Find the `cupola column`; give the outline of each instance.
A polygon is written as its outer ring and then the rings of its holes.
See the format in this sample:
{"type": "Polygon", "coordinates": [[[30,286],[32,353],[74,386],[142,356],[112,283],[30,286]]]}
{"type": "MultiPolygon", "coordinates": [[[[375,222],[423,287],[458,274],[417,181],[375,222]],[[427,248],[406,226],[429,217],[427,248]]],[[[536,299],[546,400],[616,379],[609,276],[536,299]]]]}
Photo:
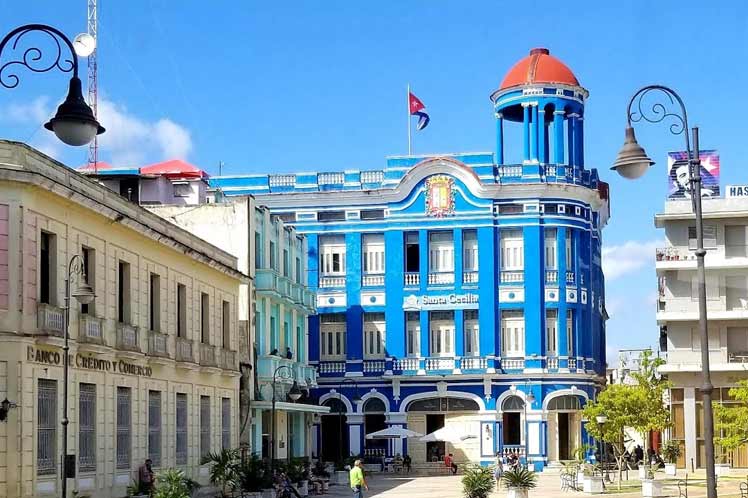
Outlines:
{"type": "Polygon", "coordinates": [[[583,128],[583,117],[579,115],[576,119],[575,132],[575,150],[577,158],[576,164],[582,169],[584,165],[583,128]]]}
{"type": "Polygon", "coordinates": [[[529,106],[526,102],[522,104],[523,110],[523,161],[525,162],[529,161],[530,157],[530,111],[529,106]]]}
{"type": "Polygon", "coordinates": [[[564,110],[554,110],[554,125],[553,127],[555,136],[554,143],[554,163],[559,164],[563,164],[564,160],[564,137],[563,132],[564,110]]]}
{"type": "Polygon", "coordinates": [[[547,163],[546,150],[546,135],[545,114],[545,110],[540,108],[536,107],[537,111],[537,122],[538,138],[537,142],[538,154],[538,160],[542,163],[547,163]]]}
{"type": "Polygon", "coordinates": [[[575,164],[575,153],[576,155],[574,144],[575,139],[576,117],[577,115],[573,113],[570,113],[567,118],[568,156],[568,165],[572,168],[575,164]]]}
{"type": "Polygon", "coordinates": [[[499,112],[500,113],[496,113],[497,127],[496,131],[497,135],[496,142],[496,160],[499,165],[504,164],[503,144],[503,114],[499,112]]]}
{"type": "Polygon", "coordinates": [[[530,139],[530,160],[537,163],[538,157],[538,105],[531,105],[532,116],[531,116],[530,139]]]}

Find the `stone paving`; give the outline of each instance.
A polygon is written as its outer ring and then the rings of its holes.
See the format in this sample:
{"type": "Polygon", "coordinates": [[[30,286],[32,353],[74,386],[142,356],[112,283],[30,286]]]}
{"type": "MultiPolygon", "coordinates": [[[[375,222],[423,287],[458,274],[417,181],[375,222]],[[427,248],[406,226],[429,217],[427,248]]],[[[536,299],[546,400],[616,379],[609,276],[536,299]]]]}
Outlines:
{"type": "MultiPolygon", "coordinates": [[[[370,474],[367,478],[370,490],[364,493],[364,498],[459,498],[463,497],[460,476],[393,476],[381,474],[370,474]]],[[[571,491],[565,492],[560,491],[560,479],[558,474],[545,474],[539,476],[538,487],[530,491],[529,498],[582,497],[590,496],[584,493],[571,491]]],[[[719,498],[740,498],[738,483],[748,477],[738,471],[733,473],[732,477],[720,480],[718,491],[719,498]]],[[[629,487],[622,492],[616,492],[616,484],[608,484],[609,490],[606,494],[622,498],[641,497],[641,489],[639,481],[629,481],[629,487]]],[[[351,498],[351,490],[346,486],[339,485],[330,487],[329,498],[351,498]]],[[[688,498],[702,498],[707,495],[704,486],[690,486],[688,492],[688,498]]],[[[679,497],[676,486],[665,486],[666,496],[679,497]]],[[[494,490],[490,498],[504,498],[507,494],[504,489],[494,490]]],[[[703,479],[703,473],[692,477],[703,479]]]]}

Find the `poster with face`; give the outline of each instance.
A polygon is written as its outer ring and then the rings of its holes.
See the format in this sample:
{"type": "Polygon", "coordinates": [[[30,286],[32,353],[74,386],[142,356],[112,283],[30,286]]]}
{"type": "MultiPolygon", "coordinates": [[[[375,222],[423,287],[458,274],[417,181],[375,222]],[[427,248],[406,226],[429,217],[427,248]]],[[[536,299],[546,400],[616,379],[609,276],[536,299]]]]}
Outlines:
{"type": "MultiPolygon", "coordinates": [[[[668,152],[668,199],[691,199],[691,189],[688,160],[688,155],[686,151],[668,152]]],[[[720,173],[720,163],[718,150],[700,150],[700,173],[702,181],[702,198],[718,197],[720,193],[719,179],[720,173]]]]}

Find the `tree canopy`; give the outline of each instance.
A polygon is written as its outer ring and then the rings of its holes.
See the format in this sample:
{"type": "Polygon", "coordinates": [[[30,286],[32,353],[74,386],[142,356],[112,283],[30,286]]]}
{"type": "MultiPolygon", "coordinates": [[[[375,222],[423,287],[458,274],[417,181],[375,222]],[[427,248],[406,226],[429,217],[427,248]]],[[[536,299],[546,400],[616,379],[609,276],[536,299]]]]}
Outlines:
{"type": "Polygon", "coordinates": [[[715,427],[721,436],[716,438],[719,446],[725,451],[732,451],[747,443],[748,443],[748,380],[743,380],[738,382],[738,386],[729,390],[729,395],[736,402],[725,405],[713,403],[715,418],[715,427]]]}

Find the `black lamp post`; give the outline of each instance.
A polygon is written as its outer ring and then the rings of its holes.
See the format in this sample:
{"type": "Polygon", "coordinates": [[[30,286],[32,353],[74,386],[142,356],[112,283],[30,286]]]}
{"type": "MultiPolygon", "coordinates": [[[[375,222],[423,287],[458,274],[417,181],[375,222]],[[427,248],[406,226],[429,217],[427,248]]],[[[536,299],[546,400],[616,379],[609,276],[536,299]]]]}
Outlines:
{"type": "Polygon", "coordinates": [[[271,431],[271,461],[270,466],[271,472],[271,476],[274,476],[276,453],[275,449],[276,445],[275,439],[276,439],[276,382],[280,373],[280,378],[289,379],[293,379],[293,383],[288,393],[288,397],[295,403],[303,395],[295,378],[295,374],[293,368],[288,365],[279,365],[273,373],[272,388],[271,431]]]}
{"type": "MultiPolygon", "coordinates": [[[[338,409],[339,409],[340,442],[339,447],[339,451],[340,457],[339,461],[343,462],[343,446],[344,442],[343,431],[343,412],[342,391],[343,387],[347,384],[352,383],[354,387],[354,394],[351,399],[353,407],[361,400],[358,394],[358,386],[356,380],[349,378],[342,381],[339,387],[340,392],[338,393],[340,402],[338,409]]],[[[349,440],[349,447],[350,445],[350,438],[349,440]]]]}
{"type": "Polygon", "coordinates": [[[64,318],[63,376],[63,413],[62,424],[63,432],[62,455],[62,477],[61,482],[62,498],[67,498],[67,477],[74,477],[74,455],[67,456],[68,440],[68,389],[69,367],[69,334],[70,312],[70,302],[72,297],[82,304],[90,304],[95,298],[95,294],[86,277],[84,259],[78,254],[72,256],[69,262],[65,283],[64,318]],[[75,291],[71,291],[71,284],[74,279],[77,284],[75,291]]]}
{"type": "Polygon", "coordinates": [[[712,403],[713,386],[710,377],[705,274],[704,258],[706,253],[703,243],[703,220],[701,190],[701,168],[699,156],[699,127],[692,127],[693,149],[690,142],[686,108],[680,96],[672,89],[659,85],[651,85],[639,89],[632,97],[627,108],[627,125],[624,145],[611,168],[625,178],[634,179],[641,177],[654,162],[648,156],[636,140],[632,126],[632,122],[646,121],[652,123],[659,123],[666,119],[674,120],[669,130],[675,135],[683,134],[688,158],[690,193],[695,217],[697,246],[696,250],[699,314],[699,325],[701,345],[702,375],[702,385],[699,389],[702,395],[707,489],[707,498],[717,498],[715,474],[714,443],[714,427],[712,403]],[[667,98],[664,104],[656,101],[649,109],[643,102],[644,97],[651,92],[667,98]],[[669,112],[667,106],[673,106],[677,103],[675,112],[669,112]],[[636,108],[631,110],[636,101],[636,108]]]}
{"type": "Polygon", "coordinates": [[[604,467],[606,479],[608,475],[607,468],[606,449],[606,445],[602,437],[603,430],[603,426],[607,423],[607,416],[603,414],[596,416],[596,421],[599,427],[600,432],[601,436],[600,438],[601,454],[601,471],[604,467]]]}
{"type": "Polygon", "coordinates": [[[96,119],[91,108],[85,102],[82,92],[82,83],[78,76],[78,57],[72,43],[62,32],[51,26],[40,24],[28,24],[14,29],[0,41],[0,63],[2,59],[3,51],[8,45],[13,51],[17,49],[20,41],[29,33],[40,32],[49,36],[54,43],[53,55],[47,62],[43,61],[43,51],[36,47],[27,48],[18,59],[0,64],[0,85],[9,89],[16,88],[21,80],[15,70],[18,65],[36,73],[46,72],[55,69],[65,72],[72,72],[67,96],[64,102],[59,106],[56,114],[44,127],[53,132],[63,142],[72,146],[80,146],[89,144],[97,134],[103,134],[105,130],[96,119]],[[70,52],[69,56],[63,56],[63,43],[70,52]]]}

